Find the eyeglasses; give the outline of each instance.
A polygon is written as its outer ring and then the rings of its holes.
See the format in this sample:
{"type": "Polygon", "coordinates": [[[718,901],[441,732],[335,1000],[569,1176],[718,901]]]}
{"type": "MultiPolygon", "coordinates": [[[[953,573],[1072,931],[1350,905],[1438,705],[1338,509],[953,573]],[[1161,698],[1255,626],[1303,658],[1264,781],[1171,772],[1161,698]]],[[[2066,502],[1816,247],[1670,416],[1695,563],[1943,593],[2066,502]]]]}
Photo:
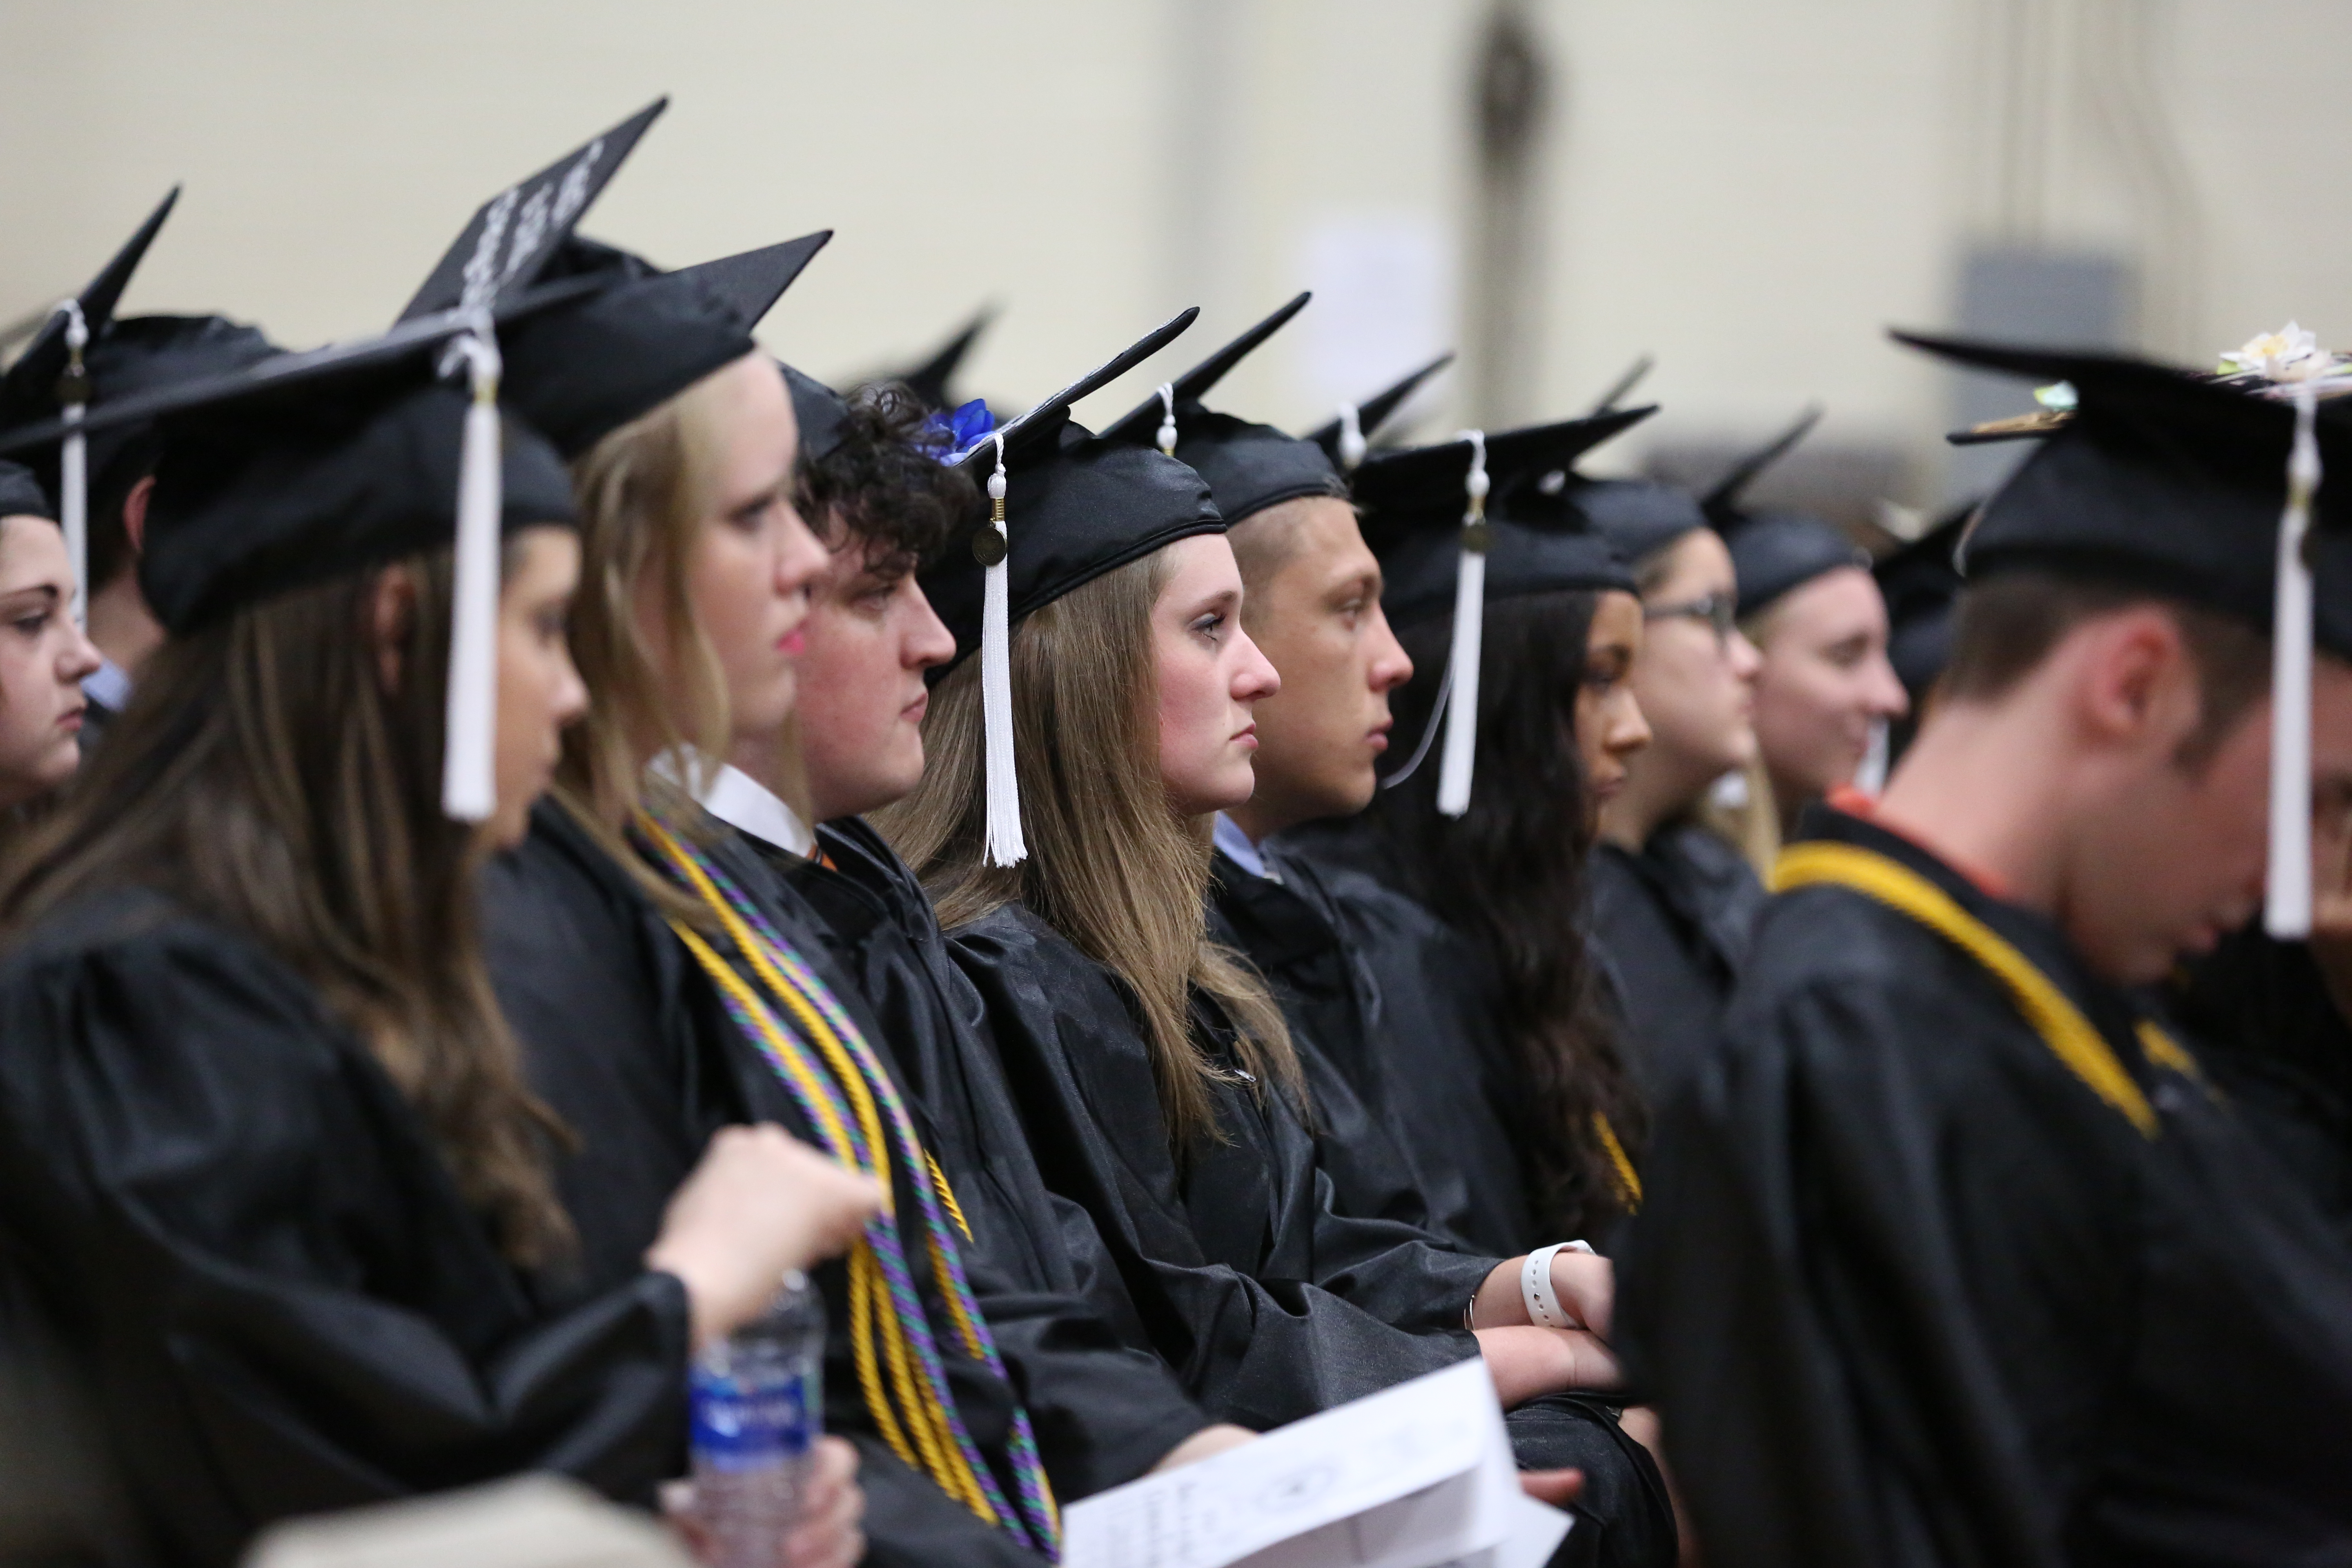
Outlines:
{"type": "Polygon", "coordinates": [[[1643,618],[1646,623],[1664,619],[1687,618],[1702,622],[1711,627],[1719,647],[1727,645],[1737,625],[1738,602],[1735,594],[1717,593],[1688,601],[1643,607],[1643,618]]]}

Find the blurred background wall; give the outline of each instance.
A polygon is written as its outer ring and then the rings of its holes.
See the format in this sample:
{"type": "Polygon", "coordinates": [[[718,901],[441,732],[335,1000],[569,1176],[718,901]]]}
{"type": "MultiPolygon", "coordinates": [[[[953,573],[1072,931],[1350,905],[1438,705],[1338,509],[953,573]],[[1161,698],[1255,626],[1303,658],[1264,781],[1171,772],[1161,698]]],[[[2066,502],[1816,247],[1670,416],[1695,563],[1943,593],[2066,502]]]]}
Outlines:
{"type": "Polygon", "coordinates": [[[767,323],[770,343],[810,370],[846,379],[919,356],[984,302],[1001,307],[963,385],[1018,406],[1184,303],[1205,308],[1192,336],[1081,411],[1103,418],[1301,286],[1319,301],[1230,383],[1231,407],[1302,426],[1443,347],[1465,353],[1418,414],[1424,431],[1580,412],[1639,354],[1657,359],[1639,395],[1666,411],[1595,462],[1700,477],[1817,400],[1828,417],[1773,485],[1857,522],[1935,506],[1990,476],[1957,464],[1937,437],[1949,424],[2019,407],[2015,387],[1971,387],[1885,342],[1891,322],[2117,344],[2196,362],[2294,315],[2331,344],[2352,344],[2352,204],[2342,199],[2352,106],[2337,78],[2352,49],[2352,8],[2338,0],[11,0],[0,9],[0,323],[77,287],[174,180],[187,192],[130,294],[130,309],[223,309],[299,346],[384,325],[479,201],[663,91],[674,100],[584,227],[676,265],[828,226],[839,236],[767,323]]]}

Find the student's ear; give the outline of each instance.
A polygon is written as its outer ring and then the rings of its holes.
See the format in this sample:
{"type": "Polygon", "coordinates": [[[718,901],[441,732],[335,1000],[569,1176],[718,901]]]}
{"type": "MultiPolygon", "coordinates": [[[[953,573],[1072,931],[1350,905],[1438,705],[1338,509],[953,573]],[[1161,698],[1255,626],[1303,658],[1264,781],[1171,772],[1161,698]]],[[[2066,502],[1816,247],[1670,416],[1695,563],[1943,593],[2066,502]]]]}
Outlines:
{"type": "Polygon", "coordinates": [[[2196,721],[2198,694],[2196,675],[2185,639],[2172,616],[2152,605],[2126,611],[2089,627],[2083,715],[2094,734],[2114,743],[2152,742],[2168,755],[2196,721]]]}
{"type": "Polygon", "coordinates": [[[154,476],[149,475],[137,481],[126,496],[122,504],[121,514],[125,532],[131,553],[135,557],[143,552],[144,531],[149,505],[155,484],[154,476]]]}
{"type": "Polygon", "coordinates": [[[376,580],[371,610],[372,631],[374,638],[380,687],[387,697],[397,693],[403,675],[403,649],[416,610],[416,583],[411,571],[405,566],[394,566],[384,571],[376,580]]]}

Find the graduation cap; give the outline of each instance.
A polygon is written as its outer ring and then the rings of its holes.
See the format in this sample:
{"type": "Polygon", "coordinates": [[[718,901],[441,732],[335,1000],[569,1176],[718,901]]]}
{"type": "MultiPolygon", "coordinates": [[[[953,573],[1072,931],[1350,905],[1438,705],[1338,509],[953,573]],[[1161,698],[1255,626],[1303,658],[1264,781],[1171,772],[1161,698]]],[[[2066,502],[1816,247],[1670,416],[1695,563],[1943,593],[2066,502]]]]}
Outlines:
{"type": "Polygon", "coordinates": [[[993,304],[982,307],[957,333],[925,361],[903,372],[872,377],[875,382],[896,382],[906,385],[927,411],[938,412],[955,405],[950,390],[955,376],[980,335],[992,322],[997,312],[993,304]]]}
{"type": "Polygon", "coordinates": [[[1343,496],[1347,487],[1328,456],[1318,444],[1204,407],[1200,399],[1245,357],[1306,306],[1312,295],[1304,291],[1170,384],[1163,384],[1149,399],[1100,432],[1103,441],[1153,445],[1195,470],[1208,484],[1217,509],[1230,526],[1283,501],[1311,496],[1343,496]]]}
{"type": "Polygon", "coordinates": [[[20,464],[0,460],[0,519],[17,516],[33,516],[55,521],[52,508],[46,493],[32,471],[20,464]]]}
{"type": "Polygon", "coordinates": [[[1592,407],[1591,414],[1600,415],[1614,411],[1618,405],[1654,368],[1654,357],[1644,353],[1637,358],[1604,393],[1592,407]]]}
{"type": "Polygon", "coordinates": [[[1012,866],[1025,858],[1014,764],[1009,648],[1012,624],[1084,584],[1184,537],[1224,529],[1202,478],[1154,447],[1098,438],[1069,419],[1070,405],[1141,363],[1186,330],[1199,312],[1191,307],[1016,419],[949,458],[979,482],[990,502],[952,534],[941,556],[920,571],[919,584],[956,640],[955,660],[930,672],[934,681],[974,652],[981,656],[986,759],[988,858],[994,866],[1012,866]]]}
{"type": "Polygon", "coordinates": [[[1706,516],[1724,537],[1734,562],[1741,616],[1754,616],[1792,590],[1840,567],[1870,567],[1869,554],[1836,527],[1819,518],[1790,510],[1751,509],[1743,504],[1742,496],[1758,477],[1794,448],[1820,421],[1823,409],[1818,405],[1807,408],[1788,428],[1738,461],[1700,501],[1706,516]]]}
{"type": "Polygon", "coordinates": [[[1336,416],[1304,437],[1320,447],[1341,475],[1350,474],[1363,461],[1373,436],[1427,379],[1452,363],[1455,355],[1450,352],[1438,356],[1360,404],[1343,404],[1336,416]]]}
{"type": "Polygon", "coordinates": [[[93,341],[104,333],[131,278],[178,199],[181,188],[175,185],[84,289],[60,303],[0,381],[0,432],[58,422],[57,502],[75,582],[70,612],[78,626],[86,621],[88,447],[80,424],[92,398],[92,380],[85,355],[93,341]]]}
{"type": "Polygon", "coordinates": [[[2344,404],[2321,401],[2352,388],[2352,375],[2292,328],[2233,354],[2226,380],[2123,356],[1894,333],[1897,340],[1954,363],[2073,387],[2074,407],[1991,499],[1966,541],[1965,569],[1970,580],[2035,566],[2127,583],[2244,622],[2272,637],[2274,658],[2267,929],[2276,938],[2296,939],[2309,932],[2309,742],[2311,660],[2314,642],[2340,658],[2352,658],[2352,485],[2322,489],[2323,465],[2352,474],[2352,421],[2344,404]],[[2315,574],[2329,585],[2315,604],[2315,574]]]}
{"type": "Polygon", "coordinates": [[[525,287],[538,280],[538,274],[623,163],[646,129],[667,107],[665,96],[538,172],[484,202],[397,318],[404,322],[462,306],[487,304],[504,289],[525,287]]]}
{"type": "MultiPolygon", "coordinates": [[[[1366,540],[1382,563],[1382,609],[1399,626],[1426,620],[1452,606],[1454,623],[1444,690],[1431,721],[1446,720],[1436,805],[1444,815],[1459,816],[1468,809],[1475,752],[1484,607],[1488,599],[1569,590],[1634,590],[1631,573],[1605,537],[1591,527],[1565,479],[1583,453],[1656,412],[1652,406],[1487,435],[1473,429],[1448,442],[1370,458],[1355,472],[1353,495],[1364,513],[1366,540]]],[[[1401,782],[1419,762],[1418,756],[1387,782],[1401,782]]]]}
{"type": "Polygon", "coordinates": [[[1965,581],[1958,560],[1968,528],[1978,512],[1978,503],[1971,501],[1950,511],[1928,531],[1878,561],[1873,570],[1887,608],[1890,629],[1888,658],[1916,707],[1948,661],[1955,606],[1965,581]]]}
{"type": "Polygon", "coordinates": [[[608,434],[756,348],[751,331],[832,235],[821,232],[675,271],[664,271],[626,252],[577,237],[568,240],[541,270],[546,279],[591,281],[598,287],[574,302],[535,313],[508,334],[503,344],[507,398],[570,459],[583,454],[608,434]]]}

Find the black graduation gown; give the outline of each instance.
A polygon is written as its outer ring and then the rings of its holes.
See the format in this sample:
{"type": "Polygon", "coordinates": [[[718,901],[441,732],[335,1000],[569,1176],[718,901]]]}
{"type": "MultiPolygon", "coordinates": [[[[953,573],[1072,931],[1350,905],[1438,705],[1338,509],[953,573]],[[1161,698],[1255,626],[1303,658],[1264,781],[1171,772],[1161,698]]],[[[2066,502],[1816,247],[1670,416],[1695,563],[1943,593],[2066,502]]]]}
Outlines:
{"type": "MultiPolygon", "coordinates": [[[[486,886],[493,980],[525,1048],[533,1083],[581,1135],[582,1152],[563,1167],[564,1195],[582,1231],[583,1287],[652,1242],[667,1196],[685,1177],[710,1132],[730,1122],[772,1121],[814,1142],[799,1108],[726,1014],[714,988],[638,887],[559,808],[541,806],[530,839],[486,886]]],[[[1029,1411],[1048,1474],[1065,1501],[1134,1477],[1204,1423],[1187,1409],[1172,1436],[1118,1414],[1134,1366],[1092,1316],[1068,1299],[1004,1289],[977,1255],[966,1258],[977,1299],[1006,1363],[1012,1385],[960,1352],[924,1247],[907,1247],[908,1269],[938,1334],[958,1409],[1009,1498],[1016,1494],[1007,1446],[1015,1398],[1029,1411]]],[[[875,1430],[850,1360],[845,1267],[836,1261],[815,1271],[831,1319],[825,1374],[828,1426],[858,1445],[868,1502],[869,1560],[878,1563],[1033,1563],[1037,1560],[897,1458],[875,1430]]],[[[773,898],[780,884],[731,831],[711,823],[713,854],[820,973],[879,1052],[879,1038],[856,994],[832,971],[818,935],[773,898]]],[[[920,1214],[904,1171],[896,1173],[900,1215],[920,1214]]]]}
{"type": "Polygon", "coordinates": [[[331,1018],[310,985],[251,940],[133,889],[85,898],[42,925],[0,967],[0,1215],[15,1258],[79,1370],[102,1420],[153,1562],[228,1564],[269,1521],[546,1468],[567,1472],[617,1498],[644,1500],[671,1467],[683,1418],[688,1303],[677,1279],[636,1268],[557,1307],[537,1298],[461,1196],[425,1128],[364,1047],[331,1018]]]}
{"type": "MultiPolygon", "coordinates": [[[[1005,1072],[1047,1184],[1087,1207],[1117,1262],[1155,1346],[1194,1396],[1216,1416],[1264,1430],[1476,1354],[1461,1321],[1468,1300],[1498,1259],[1462,1250],[1412,1224],[1346,1214],[1311,1132],[1286,1099],[1233,1080],[1213,1089],[1213,1110],[1224,1139],[1197,1141],[1180,1165],[1170,1149],[1148,1047],[1118,983],[1043,921],[1016,903],[949,933],[952,953],[982,996],[1005,1072]]],[[[1588,1474],[1580,1521],[1558,1562],[1662,1568],[1675,1559],[1672,1511],[1653,1460],[1618,1427],[1613,1401],[1563,1394],[1536,1400],[1507,1413],[1514,1450],[1524,1468],[1577,1466],[1588,1474]]],[[[1195,998],[1193,1029],[1215,1058],[1232,1064],[1231,1031],[1206,998],[1195,998]]]]}
{"type": "Polygon", "coordinates": [[[1486,958],[1421,902],[1397,889],[1384,857],[1364,824],[1353,821],[1318,824],[1281,836],[1265,847],[1288,887],[1318,906],[1338,931],[1367,996],[1362,1009],[1371,1023],[1367,1066],[1379,1074],[1408,1156],[1422,1179],[1430,1212],[1439,1229],[1479,1251],[1507,1258],[1566,1237],[1539,1234],[1528,1200],[1525,1152],[1534,1136],[1515,1052],[1496,1025],[1494,971],[1486,958]]]}
{"type": "Polygon", "coordinates": [[[2176,976],[2167,996],[2194,1037],[2206,1068],[2229,1094],[2241,1117],[2296,1175],[2341,1233],[2352,1237],[2352,1030],[2337,1009],[2305,943],[2275,942],[2263,931],[2258,920],[2176,976]]]}
{"type": "Polygon", "coordinates": [[[1655,1104],[1708,1049],[1733,988],[1765,890],[1743,856],[1718,836],[1696,823],[1682,822],[1659,828],[1638,854],[1604,842],[1591,857],[1592,937],[1615,988],[1629,1046],[1626,1058],[1644,1096],[1655,1104]]]}
{"type": "Polygon", "coordinates": [[[1637,1380],[1659,1398],[1675,1470],[1710,1565],[1897,1568],[1919,1564],[2343,1563],[2352,1552],[2352,1258],[2223,1101],[2190,1077],[2150,1064],[2131,1002],[2085,972],[2053,924],[1988,896],[1928,854],[1860,820],[1817,809],[1811,835],[1863,846],[1911,868],[2009,941],[2087,1016],[2157,1113],[2150,1138],[2062,1062],[1984,966],[1908,916],[1843,886],[1810,886],[1773,900],[1764,913],[1718,1048],[1666,1109],[1651,1146],[1645,1201],[1621,1277],[1618,1336],[1637,1380]]]}
{"type": "Polygon", "coordinates": [[[1459,1194],[1461,1184],[1448,1172],[1433,1182],[1422,1174],[1409,1152],[1400,1113],[1388,1101],[1392,1090],[1373,1037],[1381,1002],[1377,984],[1342,939],[1328,902],[1309,877],[1286,878],[1282,862],[1268,854],[1266,876],[1249,872],[1221,849],[1213,854],[1207,912],[1211,937],[1245,958],[1265,981],[1285,1016],[1310,1090],[1318,1159],[1332,1179],[1341,1212],[1397,1220],[1453,1241],[1459,1234],[1431,1213],[1427,1193],[1439,1189],[1459,1194]]]}

